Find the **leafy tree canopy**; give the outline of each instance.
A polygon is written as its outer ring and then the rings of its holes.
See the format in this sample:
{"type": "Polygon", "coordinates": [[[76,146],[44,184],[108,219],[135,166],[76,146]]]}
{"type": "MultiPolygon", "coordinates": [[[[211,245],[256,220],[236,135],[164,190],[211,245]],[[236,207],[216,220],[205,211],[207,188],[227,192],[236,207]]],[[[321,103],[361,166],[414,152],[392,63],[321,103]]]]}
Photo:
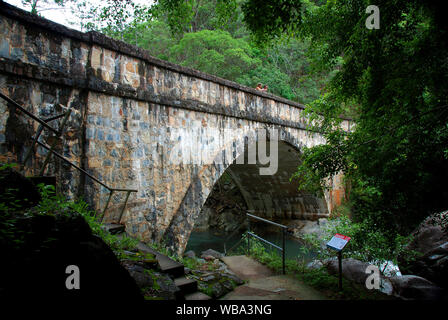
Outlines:
{"type": "Polygon", "coordinates": [[[228,32],[217,30],[204,30],[185,34],[178,44],[171,48],[171,60],[182,65],[187,66],[228,79],[235,81],[237,77],[255,67],[260,61],[254,54],[252,47],[243,39],[234,39],[228,32]]]}
{"type": "Polygon", "coordinates": [[[352,199],[355,203],[354,210],[360,219],[369,219],[374,223],[385,228],[407,229],[412,227],[427,214],[447,207],[448,193],[444,183],[448,177],[448,52],[446,23],[439,18],[439,10],[435,4],[427,4],[421,1],[376,1],[381,13],[380,29],[369,30],[365,26],[367,1],[328,1],[323,6],[312,6],[305,12],[299,30],[300,35],[310,37],[317,56],[316,64],[323,69],[332,68],[339,57],[343,57],[341,69],[332,80],[327,94],[313,104],[313,110],[318,111],[326,116],[320,128],[327,134],[328,146],[312,148],[305,153],[305,160],[298,173],[303,179],[303,187],[309,187],[325,178],[343,170],[353,183],[352,199]],[[347,110],[347,105],[351,108],[356,124],[355,130],[348,135],[333,127],[338,121],[337,116],[347,110]]]}

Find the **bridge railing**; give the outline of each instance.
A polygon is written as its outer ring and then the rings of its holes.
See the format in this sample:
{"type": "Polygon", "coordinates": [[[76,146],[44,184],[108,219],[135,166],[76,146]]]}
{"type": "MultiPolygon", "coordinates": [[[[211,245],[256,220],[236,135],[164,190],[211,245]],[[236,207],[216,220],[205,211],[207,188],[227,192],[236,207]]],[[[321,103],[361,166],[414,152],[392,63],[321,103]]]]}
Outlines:
{"type": "Polygon", "coordinates": [[[247,221],[247,254],[250,255],[250,237],[255,238],[271,246],[280,251],[282,255],[282,269],[284,275],[285,273],[285,269],[286,239],[286,234],[287,226],[273,222],[269,220],[256,216],[246,211],[247,221]],[[250,220],[251,218],[273,225],[282,229],[282,245],[281,247],[255,234],[251,232],[250,225],[250,220]]]}
{"type": "Polygon", "coordinates": [[[36,143],[48,151],[43,164],[40,170],[40,176],[43,176],[45,169],[48,164],[51,155],[53,155],[67,163],[76,169],[81,173],[85,175],[108,190],[109,190],[109,196],[101,215],[101,221],[103,221],[106,211],[107,210],[111,199],[114,192],[126,192],[124,204],[120,212],[117,223],[120,223],[121,219],[126,207],[130,194],[134,192],[138,192],[138,190],[121,188],[114,188],[110,187],[60,154],[53,149],[56,147],[57,139],[54,140],[50,147],[38,140],[44,128],[55,134],[57,138],[62,136],[65,126],[71,113],[71,109],[62,114],[45,119],[40,118],[27,110],[12,99],[0,92],[0,97],[6,101],[9,105],[18,109],[35,121],[39,123],[39,126],[36,134],[34,138],[32,138],[32,143],[24,159],[21,169],[23,168],[30,157],[36,143]],[[61,118],[64,117],[58,131],[47,123],[61,118]]]}

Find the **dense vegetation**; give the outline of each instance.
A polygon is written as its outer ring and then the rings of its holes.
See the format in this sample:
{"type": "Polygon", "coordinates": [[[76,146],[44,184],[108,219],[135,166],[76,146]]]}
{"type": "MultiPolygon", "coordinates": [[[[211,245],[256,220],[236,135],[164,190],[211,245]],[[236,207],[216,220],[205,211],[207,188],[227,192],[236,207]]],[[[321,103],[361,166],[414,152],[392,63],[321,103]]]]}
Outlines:
{"type": "Polygon", "coordinates": [[[305,151],[304,161],[297,174],[304,178],[303,187],[319,186],[321,179],[343,171],[351,187],[349,199],[352,213],[356,221],[364,222],[364,232],[382,231],[392,246],[397,233],[407,233],[428,214],[448,208],[448,193],[445,182],[448,177],[448,71],[447,57],[448,49],[447,25],[436,2],[410,1],[379,1],[375,4],[381,9],[381,27],[377,30],[370,30],[364,27],[368,1],[330,2],[306,12],[299,32],[310,37],[318,50],[322,68],[331,68],[334,60],[343,55],[342,67],[333,79],[327,93],[313,104],[314,108],[327,116],[320,128],[326,135],[328,144],[305,151]],[[337,117],[347,106],[354,108],[355,130],[349,134],[333,128],[337,117]]]}

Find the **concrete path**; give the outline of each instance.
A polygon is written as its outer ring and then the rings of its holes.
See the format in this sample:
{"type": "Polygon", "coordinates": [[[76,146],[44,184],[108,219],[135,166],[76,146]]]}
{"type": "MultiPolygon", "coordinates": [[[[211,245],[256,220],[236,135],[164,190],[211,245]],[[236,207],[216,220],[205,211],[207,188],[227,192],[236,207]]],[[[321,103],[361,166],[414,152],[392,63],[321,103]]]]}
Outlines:
{"type": "Polygon", "coordinates": [[[289,275],[275,275],[270,269],[256,261],[246,256],[231,256],[221,258],[222,261],[227,264],[228,268],[243,280],[249,280],[246,284],[238,287],[220,299],[224,300],[326,300],[327,298],[323,294],[311,287],[305,284],[296,277],[289,275]]]}

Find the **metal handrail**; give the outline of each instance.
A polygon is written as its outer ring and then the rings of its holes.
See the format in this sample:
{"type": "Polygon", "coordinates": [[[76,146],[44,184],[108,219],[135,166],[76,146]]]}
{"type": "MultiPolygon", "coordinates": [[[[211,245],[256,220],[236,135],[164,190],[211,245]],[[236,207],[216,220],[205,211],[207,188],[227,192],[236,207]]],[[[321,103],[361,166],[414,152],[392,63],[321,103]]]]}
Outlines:
{"type": "MultiPolygon", "coordinates": [[[[226,251],[226,249],[224,254],[227,255],[227,252],[230,252],[235,248],[242,242],[243,238],[242,236],[230,249],[226,251]]],[[[224,247],[225,249],[225,245],[224,243],[224,247]]]]}
{"type": "Polygon", "coordinates": [[[274,222],[254,215],[247,212],[246,212],[248,228],[247,235],[249,236],[247,237],[248,243],[248,255],[250,255],[250,237],[253,237],[269,245],[282,252],[282,269],[284,275],[286,273],[285,266],[285,261],[286,247],[285,242],[287,226],[280,224],[274,222]],[[250,218],[252,218],[278,227],[282,228],[282,247],[278,246],[275,244],[255,234],[250,231],[250,218]]]}
{"type": "Polygon", "coordinates": [[[34,144],[38,144],[42,147],[49,151],[49,152],[40,171],[42,176],[48,163],[51,154],[64,161],[102,186],[109,190],[110,194],[101,215],[101,223],[103,220],[112,196],[114,192],[126,192],[125,202],[118,218],[118,224],[120,222],[128,201],[129,197],[132,192],[139,192],[135,189],[115,188],[110,187],[60,154],[53,150],[55,146],[54,142],[52,146],[48,146],[38,140],[44,128],[48,129],[59,137],[62,135],[66,123],[71,113],[71,109],[62,114],[43,119],[30,112],[13,100],[7,96],[0,92],[0,97],[7,101],[9,104],[18,109],[40,124],[36,135],[33,140],[32,144],[25,158],[24,166],[31,154],[34,144]],[[55,129],[48,124],[48,122],[59,119],[59,118],[64,117],[59,130],[55,129]]]}
{"type": "Polygon", "coordinates": [[[280,224],[274,222],[257,216],[247,213],[246,214],[246,215],[252,218],[268,223],[276,226],[282,228],[287,229],[287,226],[280,224]]]}

